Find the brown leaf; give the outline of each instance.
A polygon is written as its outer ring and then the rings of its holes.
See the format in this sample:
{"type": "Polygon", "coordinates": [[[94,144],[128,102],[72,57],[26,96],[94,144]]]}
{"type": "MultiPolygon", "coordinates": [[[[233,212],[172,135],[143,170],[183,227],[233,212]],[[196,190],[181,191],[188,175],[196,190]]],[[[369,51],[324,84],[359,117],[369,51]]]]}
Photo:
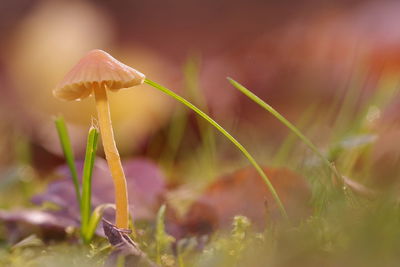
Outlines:
{"type": "MultiPolygon", "coordinates": [[[[208,187],[203,194],[192,206],[189,211],[183,224],[187,233],[202,234],[209,233],[219,227],[226,227],[230,225],[235,215],[243,215],[248,217],[256,226],[261,227],[265,226],[267,221],[278,219],[280,215],[278,208],[271,194],[263,181],[253,167],[247,167],[219,179],[208,187]]],[[[274,169],[270,168],[263,168],[277,191],[291,218],[297,218],[305,214],[309,211],[309,202],[311,195],[308,185],[302,177],[287,169],[283,168],[274,169]]]]}
{"type": "MultiPolygon", "coordinates": [[[[20,239],[33,233],[38,233],[46,239],[61,239],[66,237],[66,227],[72,227],[76,228],[80,226],[80,213],[76,199],[74,187],[67,167],[64,166],[59,169],[59,173],[62,178],[49,184],[47,191],[33,197],[32,202],[38,205],[48,202],[56,204],[60,208],[56,210],[22,210],[12,211],[0,210],[0,221],[4,222],[8,230],[8,236],[12,243],[20,239]]],[[[145,159],[136,159],[126,161],[122,164],[126,173],[131,211],[135,219],[150,220],[154,218],[162,200],[166,187],[164,176],[158,167],[150,161],[145,159]]],[[[112,180],[105,160],[97,158],[93,172],[92,185],[92,198],[93,208],[105,203],[114,203],[114,189],[112,180]]],[[[78,173],[82,173],[83,162],[77,162],[78,173]]],[[[113,212],[109,212],[103,215],[107,218],[113,219],[113,212]]],[[[98,228],[97,234],[103,234],[98,228]]]]}
{"type": "Polygon", "coordinates": [[[54,211],[26,210],[20,210],[10,211],[0,210],[0,219],[6,227],[7,231],[7,235],[10,243],[14,243],[31,234],[36,233],[45,240],[63,239],[67,236],[66,228],[70,226],[77,227],[79,222],[61,213],[54,211]]]}
{"type": "Polygon", "coordinates": [[[128,235],[130,231],[129,230],[121,229],[117,228],[116,226],[105,220],[103,220],[103,228],[104,232],[110,243],[114,247],[114,251],[110,255],[106,262],[105,266],[115,266],[118,259],[121,256],[125,257],[125,266],[142,266],[157,267],[158,265],[151,261],[148,257],[139,247],[128,235]]]}
{"type": "MultiPolygon", "coordinates": [[[[148,220],[153,219],[160,205],[160,202],[166,189],[166,185],[164,176],[160,169],[152,162],[146,159],[135,159],[122,162],[125,171],[127,182],[129,198],[129,202],[134,219],[148,220]]],[[[62,211],[72,217],[79,218],[79,213],[78,204],[77,204],[73,185],[68,168],[64,166],[60,168],[59,173],[63,178],[49,184],[47,191],[41,194],[37,195],[32,199],[34,203],[39,205],[45,202],[51,202],[60,207],[62,211]]],[[[92,181],[92,199],[93,207],[106,203],[114,203],[114,188],[113,184],[106,161],[100,158],[96,158],[92,181]]],[[[83,162],[77,162],[78,173],[82,173],[83,162]]],[[[113,217],[109,214],[108,218],[113,217]]]]}

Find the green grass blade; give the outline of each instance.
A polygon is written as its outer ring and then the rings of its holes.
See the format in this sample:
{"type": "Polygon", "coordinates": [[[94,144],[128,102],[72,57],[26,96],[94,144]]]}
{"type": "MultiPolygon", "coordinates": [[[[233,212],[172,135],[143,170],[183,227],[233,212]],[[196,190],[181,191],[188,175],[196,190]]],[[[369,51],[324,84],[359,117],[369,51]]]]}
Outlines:
{"type": "Polygon", "coordinates": [[[341,178],[340,174],[337,171],[331,163],[319,150],[307,137],[303,135],[297,127],[296,127],[277,111],[257,96],[242,85],[233,79],[228,77],[228,81],[237,89],[259,105],[269,112],[282,123],[286,126],[306,144],[322,161],[335,175],[341,178]]]}
{"type": "Polygon", "coordinates": [[[106,204],[102,204],[96,207],[93,212],[88,222],[86,230],[83,234],[84,242],[89,243],[92,239],[99,223],[102,217],[105,210],[109,208],[111,208],[115,209],[115,205],[113,204],[108,203],[106,204]]]}
{"type": "Polygon", "coordinates": [[[160,85],[155,82],[145,78],[145,83],[159,90],[172,97],[176,100],[180,102],[195,112],[207,121],[219,131],[235,145],[243,154],[255,168],[266,184],[277,204],[280,210],[283,217],[287,218],[287,214],[283,204],[280,199],[276,191],[267,176],[257,162],[245,148],[243,145],[242,145],[230,134],[221,126],[206,114],[198,108],[188,101],[165,87],[160,85]]]}
{"type": "Polygon", "coordinates": [[[62,116],[55,118],[55,123],[58,134],[63,152],[68,166],[70,170],[76,194],[76,197],[79,205],[81,205],[81,196],[79,183],[77,171],[74,158],[71,144],[66,125],[64,120],[62,116]]]}
{"type": "Polygon", "coordinates": [[[98,129],[92,126],[89,130],[84,164],[82,178],[82,193],[81,216],[81,230],[84,236],[87,229],[89,222],[91,211],[91,192],[92,176],[97,146],[99,133],[98,129]]]}
{"type": "Polygon", "coordinates": [[[156,231],[155,235],[156,247],[156,261],[161,267],[162,261],[161,259],[163,252],[164,254],[167,248],[174,240],[174,238],[166,233],[165,228],[165,216],[166,206],[162,205],[159,210],[157,214],[156,223],[156,231]]]}

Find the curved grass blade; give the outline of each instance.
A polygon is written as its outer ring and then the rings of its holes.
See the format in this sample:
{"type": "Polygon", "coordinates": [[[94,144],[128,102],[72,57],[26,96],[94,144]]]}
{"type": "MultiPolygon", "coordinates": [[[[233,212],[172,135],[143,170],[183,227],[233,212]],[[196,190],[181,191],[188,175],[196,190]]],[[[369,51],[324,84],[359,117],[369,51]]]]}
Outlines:
{"type": "Polygon", "coordinates": [[[86,237],[86,233],[90,218],[91,210],[91,190],[92,176],[97,147],[99,132],[96,127],[92,126],[89,130],[84,164],[82,178],[82,192],[81,215],[81,231],[86,237]]]}
{"type": "Polygon", "coordinates": [[[107,204],[102,204],[96,207],[91,215],[85,232],[83,235],[83,237],[86,243],[89,243],[92,239],[99,223],[103,215],[103,214],[106,209],[111,208],[115,210],[115,206],[114,204],[106,203],[107,204]]]}
{"type": "Polygon", "coordinates": [[[283,204],[280,199],[276,191],[267,176],[257,162],[245,148],[244,146],[240,144],[237,140],[215,121],[210,117],[198,108],[188,101],[165,87],[155,82],[145,78],[145,83],[159,90],[172,97],[176,100],[180,102],[195,112],[207,121],[219,131],[233,143],[243,154],[255,168],[266,184],[277,204],[283,217],[288,218],[287,214],[283,204]]]}
{"type": "Polygon", "coordinates": [[[263,108],[269,112],[282,123],[286,126],[306,144],[322,161],[341,181],[341,176],[336,169],[331,163],[319,150],[306,136],[301,133],[299,129],[290,122],[282,115],[272,107],[265,102],[256,95],[239,83],[231,78],[227,77],[228,80],[233,86],[244,94],[263,108]]]}
{"type": "Polygon", "coordinates": [[[65,158],[70,171],[74,186],[77,200],[79,204],[80,206],[81,204],[81,197],[80,188],[79,184],[77,171],[74,157],[70,140],[65,122],[63,117],[61,116],[60,116],[55,119],[55,123],[58,134],[63,152],[65,158]]]}
{"type": "Polygon", "coordinates": [[[162,262],[161,257],[167,248],[175,239],[171,236],[166,233],[165,226],[165,215],[166,207],[164,203],[159,209],[156,220],[156,231],[155,235],[156,247],[156,260],[157,264],[162,265],[162,262]]]}

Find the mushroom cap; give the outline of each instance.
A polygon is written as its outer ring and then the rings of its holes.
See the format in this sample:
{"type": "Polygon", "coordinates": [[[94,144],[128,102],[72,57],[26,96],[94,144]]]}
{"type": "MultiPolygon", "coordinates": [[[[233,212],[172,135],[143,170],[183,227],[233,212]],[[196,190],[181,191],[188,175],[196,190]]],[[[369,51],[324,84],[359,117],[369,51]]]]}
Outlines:
{"type": "Polygon", "coordinates": [[[106,86],[109,90],[114,91],[139,85],[143,83],[145,78],[145,75],[126,65],[120,62],[107,53],[99,49],[95,49],[87,53],[69,72],[53,91],[53,95],[58,98],[65,100],[79,100],[87,97],[92,94],[94,86],[106,86]]]}

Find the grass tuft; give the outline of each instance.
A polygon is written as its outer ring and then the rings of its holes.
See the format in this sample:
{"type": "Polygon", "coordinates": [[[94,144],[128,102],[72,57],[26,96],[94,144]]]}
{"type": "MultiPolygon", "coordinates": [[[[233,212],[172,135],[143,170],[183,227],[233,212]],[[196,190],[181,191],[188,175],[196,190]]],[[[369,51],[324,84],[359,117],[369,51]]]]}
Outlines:
{"type": "Polygon", "coordinates": [[[60,116],[55,119],[55,123],[59,138],[64,155],[65,158],[68,166],[71,173],[71,175],[74,185],[77,201],[80,206],[81,202],[81,198],[80,187],[78,178],[77,169],[75,163],[75,161],[71,144],[66,125],[63,117],[60,116]]]}
{"type": "Polygon", "coordinates": [[[172,91],[161,85],[155,82],[145,78],[145,83],[163,92],[176,100],[180,102],[195,112],[204,119],[208,122],[220,132],[234,144],[243,154],[255,168],[264,181],[270,191],[278,206],[283,217],[288,218],[285,208],[278,194],[270,181],[267,176],[257,162],[253,157],[242,144],[237,141],[234,137],[215,121],[210,117],[194,105],[188,101],[184,98],[178,95],[172,91]]]}
{"type": "Polygon", "coordinates": [[[282,123],[286,126],[308,146],[322,161],[340,180],[341,176],[336,169],[332,164],[319,150],[301,131],[276,110],[245,87],[233,79],[228,77],[228,81],[237,89],[247,96],[249,98],[266,110],[270,113],[282,123]]]}
{"type": "Polygon", "coordinates": [[[92,236],[87,233],[90,219],[91,213],[91,194],[92,180],[92,176],[96,154],[99,132],[96,127],[92,126],[89,130],[84,164],[82,178],[82,192],[81,215],[81,226],[82,236],[85,242],[90,242],[92,236]]]}

